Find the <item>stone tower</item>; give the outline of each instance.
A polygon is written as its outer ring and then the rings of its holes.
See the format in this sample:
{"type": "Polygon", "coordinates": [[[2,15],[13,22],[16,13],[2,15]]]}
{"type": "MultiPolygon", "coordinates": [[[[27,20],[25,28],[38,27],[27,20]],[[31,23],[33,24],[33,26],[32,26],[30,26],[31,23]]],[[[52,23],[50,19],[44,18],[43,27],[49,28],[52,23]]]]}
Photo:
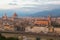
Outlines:
{"type": "Polygon", "coordinates": [[[50,25],[51,27],[51,16],[48,16],[49,27],[50,25]]]}
{"type": "Polygon", "coordinates": [[[3,17],[2,16],[3,20],[7,20],[7,17],[6,12],[3,17]]]}
{"type": "Polygon", "coordinates": [[[48,16],[49,27],[47,28],[49,28],[49,32],[54,32],[54,28],[51,24],[51,16],[48,16]]]}

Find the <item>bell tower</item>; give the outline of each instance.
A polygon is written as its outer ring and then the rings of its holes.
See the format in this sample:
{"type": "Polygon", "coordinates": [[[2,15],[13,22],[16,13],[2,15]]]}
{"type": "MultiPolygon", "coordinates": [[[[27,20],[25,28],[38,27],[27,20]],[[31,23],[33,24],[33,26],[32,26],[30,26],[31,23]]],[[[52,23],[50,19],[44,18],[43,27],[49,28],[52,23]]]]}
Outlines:
{"type": "Polygon", "coordinates": [[[7,20],[7,17],[6,12],[3,17],[2,16],[3,20],[7,20]]]}
{"type": "Polygon", "coordinates": [[[51,16],[49,14],[48,19],[49,26],[51,26],[51,16]]]}
{"type": "Polygon", "coordinates": [[[49,27],[49,32],[54,32],[54,28],[51,24],[51,16],[48,16],[48,20],[49,24],[48,27],[49,25],[48,29],[49,27]]]}

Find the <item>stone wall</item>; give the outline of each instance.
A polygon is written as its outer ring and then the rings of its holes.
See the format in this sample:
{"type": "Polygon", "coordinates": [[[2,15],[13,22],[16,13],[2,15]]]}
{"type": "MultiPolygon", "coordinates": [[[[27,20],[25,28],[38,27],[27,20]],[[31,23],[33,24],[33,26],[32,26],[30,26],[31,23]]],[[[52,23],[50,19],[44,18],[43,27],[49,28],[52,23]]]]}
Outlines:
{"type": "Polygon", "coordinates": [[[25,28],[25,32],[35,32],[37,33],[44,32],[44,33],[48,32],[48,28],[46,27],[38,27],[36,26],[34,27],[30,28],[32,27],[27,27],[25,28]]]}
{"type": "Polygon", "coordinates": [[[60,28],[54,28],[54,30],[55,32],[60,34],[60,28]]]}

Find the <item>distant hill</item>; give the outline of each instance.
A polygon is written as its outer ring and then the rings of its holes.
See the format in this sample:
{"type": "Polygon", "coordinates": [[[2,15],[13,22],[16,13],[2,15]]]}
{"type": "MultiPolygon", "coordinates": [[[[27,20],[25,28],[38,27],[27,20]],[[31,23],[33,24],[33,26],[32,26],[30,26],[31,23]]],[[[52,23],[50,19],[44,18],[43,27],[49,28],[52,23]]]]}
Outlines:
{"type": "Polygon", "coordinates": [[[8,17],[10,17],[16,12],[18,16],[23,16],[23,17],[28,15],[28,14],[23,12],[19,10],[0,10],[0,17],[4,15],[6,13],[8,17]]]}
{"type": "Polygon", "coordinates": [[[5,11],[8,16],[12,16],[15,11],[18,15],[19,16],[26,17],[24,16],[29,17],[39,17],[51,15],[52,16],[56,16],[56,17],[60,16],[60,9],[52,9],[54,10],[50,10],[40,11],[35,13],[29,14],[31,13],[26,13],[22,11],[18,10],[0,10],[0,17],[4,15],[5,11]]]}
{"type": "Polygon", "coordinates": [[[55,10],[51,10],[39,12],[29,15],[27,16],[35,17],[39,17],[51,15],[52,16],[56,16],[56,17],[60,16],[60,9],[53,9],[55,10]]]}

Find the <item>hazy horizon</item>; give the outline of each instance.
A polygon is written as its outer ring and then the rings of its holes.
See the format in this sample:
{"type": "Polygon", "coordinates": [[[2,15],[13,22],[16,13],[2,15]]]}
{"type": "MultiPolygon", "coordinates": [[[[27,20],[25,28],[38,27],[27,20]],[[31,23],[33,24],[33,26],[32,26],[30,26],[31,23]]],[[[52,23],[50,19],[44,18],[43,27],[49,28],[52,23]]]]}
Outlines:
{"type": "MultiPolygon", "coordinates": [[[[35,14],[39,12],[42,12],[48,11],[46,12],[50,11],[49,14],[50,12],[51,14],[51,11],[55,10],[56,12],[56,10],[60,10],[60,0],[0,0],[0,16],[6,12],[8,15],[13,15],[12,14],[12,13],[16,12],[18,14],[22,15],[35,14]],[[10,13],[11,13],[11,14],[10,14],[10,13]]],[[[57,12],[56,13],[54,12],[53,13],[52,11],[53,15],[54,13],[56,14],[57,12]]],[[[58,11],[58,15],[59,15],[60,11],[59,13],[58,11]]],[[[40,14],[41,14],[42,13],[40,13],[40,14]]],[[[45,14],[46,13],[44,13],[44,14],[45,14]]]]}

